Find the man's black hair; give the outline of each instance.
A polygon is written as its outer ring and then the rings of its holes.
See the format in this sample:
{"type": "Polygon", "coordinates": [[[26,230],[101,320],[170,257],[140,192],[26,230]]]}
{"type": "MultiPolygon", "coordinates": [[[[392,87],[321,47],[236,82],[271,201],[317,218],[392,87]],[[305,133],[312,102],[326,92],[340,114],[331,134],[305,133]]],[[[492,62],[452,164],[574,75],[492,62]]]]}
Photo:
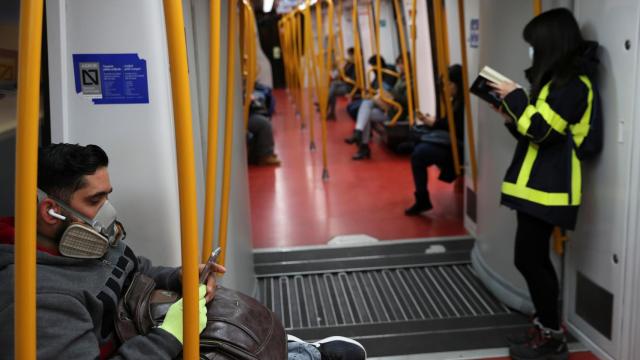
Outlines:
{"type": "Polygon", "coordinates": [[[355,54],[355,50],[354,47],[349,47],[347,50],[347,54],[349,55],[353,55],[355,54]]]}
{"type": "Polygon", "coordinates": [[[84,176],[94,174],[99,168],[108,166],[108,156],[99,146],[95,145],[82,146],[78,144],[73,144],[62,143],[58,144],[53,144],[39,149],[38,166],[38,187],[48,194],[63,201],[68,202],[72,194],[86,185],[84,176]]]}

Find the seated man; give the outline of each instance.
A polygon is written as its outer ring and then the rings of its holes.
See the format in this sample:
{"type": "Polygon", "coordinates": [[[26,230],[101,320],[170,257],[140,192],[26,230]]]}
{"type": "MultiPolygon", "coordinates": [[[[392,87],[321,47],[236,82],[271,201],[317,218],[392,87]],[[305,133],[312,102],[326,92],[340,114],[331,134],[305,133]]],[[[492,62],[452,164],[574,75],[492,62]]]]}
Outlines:
{"type": "MultiPolygon", "coordinates": [[[[137,256],[124,241],[124,228],[116,219],[116,210],[107,199],[112,191],[108,170],[108,157],[100,147],[93,145],[54,144],[40,149],[38,163],[37,252],[36,265],[37,269],[37,355],[39,359],[172,359],[181,356],[183,337],[183,309],[181,300],[170,306],[163,323],[145,335],[138,335],[120,344],[114,326],[117,313],[116,306],[124,295],[134,273],[141,272],[155,280],[157,288],[181,292],[181,268],[153,267],[148,259],[137,256]],[[78,229],[83,228],[82,235],[91,235],[79,244],[78,229]],[[86,221],[100,221],[102,228],[95,228],[86,221]],[[106,241],[111,244],[100,251],[96,245],[106,241]]],[[[0,359],[15,359],[14,330],[15,307],[14,300],[15,253],[14,242],[14,218],[0,218],[0,282],[6,285],[0,293],[0,359]]],[[[361,345],[353,340],[341,337],[331,337],[312,344],[302,343],[317,355],[313,360],[364,360],[366,355],[361,345]]],[[[206,304],[215,298],[216,277],[212,274],[199,289],[200,305],[199,331],[207,325],[206,304]]],[[[216,263],[212,273],[223,273],[227,270],[216,263]]],[[[289,358],[299,360],[292,346],[289,358]]]]}
{"type": "MultiPolygon", "coordinates": [[[[398,111],[382,100],[379,92],[375,98],[363,100],[358,111],[355,128],[353,135],[345,140],[348,144],[358,144],[358,152],[352,156],[352,160],[361,160],[366,158],[370,158],[371,154],[368,144],[371,136],[371,121],[380,122],[391,121],[398,111]]],[[[394,101],[400,104],[402,108],[401,120],[403,120],[408,112],[407,95],[407,90],[401,54],[396,60],[396,67],[400,75],[388,96],[392,97],[394,101]]]]}
{"type": "MultiPolygon", "coordinates": [[[[335,120],[336,117],[335,112],[336,101],[338,96],[343,96],[349,93],[352,89],[351,85],[341,80],[338,73],[334,73],[332,76],[332,80],[330,85],[328,97],[328,104],[327,119],[331,120],[335,120]]],[[[352,46],[347,51],[347,58],[343,68],[343,72],[346,77],[355,81],[354,49],[352,46]]]]}
{"type": "Polygon", "coordinates": [[[266,103],[266,98],[260,93],[254,91],[251,100],[248,123],[248,144],[247,148],[248,152],[248,160],[250,164],[265,166],[279,166],[281,162],[275,152],[275,145],[272,126],[270,119],[271,112],[266,103]]]}
{"type": "MultiPolygon", "coordinates": [[[[182,352],[182,301],[171,306],[165,322],[145,336],[138,336],[120,345],[114,330],[115,307],[123,294],[122,290],[134,272],[139,271],[153,278],[160,287],[181,292],[181,268],[153,267],[148,259],[137,257],[124,241],[124,229],[116,219],[116,211],[107,199],[112,189],[107,168],[109,159],[100,147],[93,145],[54,144],[40,150],[38,164],[37,250],[37,358],[94,359],[116,358],[121,359],[173,359],[182,352]],[[112,244],[102,251],[82,256],[75,255],[78,239],[69,229],[88,228],[82,234],[89,234],[99,242],[108,240],[112,244]],[[87,223],[87,219],[100,220],[104,229],[95,229],[87,223]]],[[[14,359],[14,286],[5,286],[0,295],[0,359],[14,359]]],[[[14,220],[5,218],[0,224],[0,282],[6,285],[14,282],[14,241],[12,228],[14,220]]],[[[206,326],[205,287],[200,288],[200,332],[206,326]]],[[[209,276],[206,289],[206,302],[211,301],[215,294],[215,276],[209,276]]],[[[217,265],[215,272],[225,272],[224,267],[217,265]]]]}

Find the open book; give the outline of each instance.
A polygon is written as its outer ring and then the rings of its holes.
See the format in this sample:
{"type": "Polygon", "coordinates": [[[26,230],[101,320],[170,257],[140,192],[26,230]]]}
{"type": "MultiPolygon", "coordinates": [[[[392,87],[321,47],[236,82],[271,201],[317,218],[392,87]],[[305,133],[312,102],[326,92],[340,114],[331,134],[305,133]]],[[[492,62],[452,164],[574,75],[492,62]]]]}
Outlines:
{"type": "Polygon", "coordinates": [[[489,82],[497,83],[504,82],[513,82],[513,81],[488,66],[484,66],[470,88],[470,92],[493,105],[500,108],[501,100],[498,95],[490,85],[489,82]]]}

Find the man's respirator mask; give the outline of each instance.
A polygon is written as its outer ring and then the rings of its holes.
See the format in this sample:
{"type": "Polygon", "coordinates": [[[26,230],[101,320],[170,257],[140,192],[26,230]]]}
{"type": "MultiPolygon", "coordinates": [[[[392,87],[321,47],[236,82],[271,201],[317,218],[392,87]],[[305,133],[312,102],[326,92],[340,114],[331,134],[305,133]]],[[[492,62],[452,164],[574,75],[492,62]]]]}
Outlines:
{"type": "MultiPolygon", "coordinates": [[[[86,259],[97,259],[103,257],[107,252],[110,246],[114,246],[121,240],[125,238],[126,234],[122,225],[116,218],[116,211],[109,201],[105,201],[94,218],[90,219],[79,213],[63,202],[48,195],[43,191],[38,188],[38,203],[48,197],[54,201],[61,207],[68,212],[75,218],[79,219],[82,222],[72,222],[65,230],[61,236],[58,246],[61,254],[66,257],[86,259]]],[[[61,220],[67,220],[67,217],[56,213],[50,210],[49,214],[61,220]]]]}

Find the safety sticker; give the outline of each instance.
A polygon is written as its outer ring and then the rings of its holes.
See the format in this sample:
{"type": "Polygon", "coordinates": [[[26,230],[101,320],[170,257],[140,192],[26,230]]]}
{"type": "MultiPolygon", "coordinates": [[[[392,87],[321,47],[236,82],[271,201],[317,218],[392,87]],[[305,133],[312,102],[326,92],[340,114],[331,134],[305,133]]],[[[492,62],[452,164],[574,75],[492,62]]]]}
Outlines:
{"type": "Polygon", "coordinates": [[[80,94],[92,100],[94,104],[130,104],[149,103],[146,61],[135,54],[73,54],[73,61],[76,93],[80,94]]]}

